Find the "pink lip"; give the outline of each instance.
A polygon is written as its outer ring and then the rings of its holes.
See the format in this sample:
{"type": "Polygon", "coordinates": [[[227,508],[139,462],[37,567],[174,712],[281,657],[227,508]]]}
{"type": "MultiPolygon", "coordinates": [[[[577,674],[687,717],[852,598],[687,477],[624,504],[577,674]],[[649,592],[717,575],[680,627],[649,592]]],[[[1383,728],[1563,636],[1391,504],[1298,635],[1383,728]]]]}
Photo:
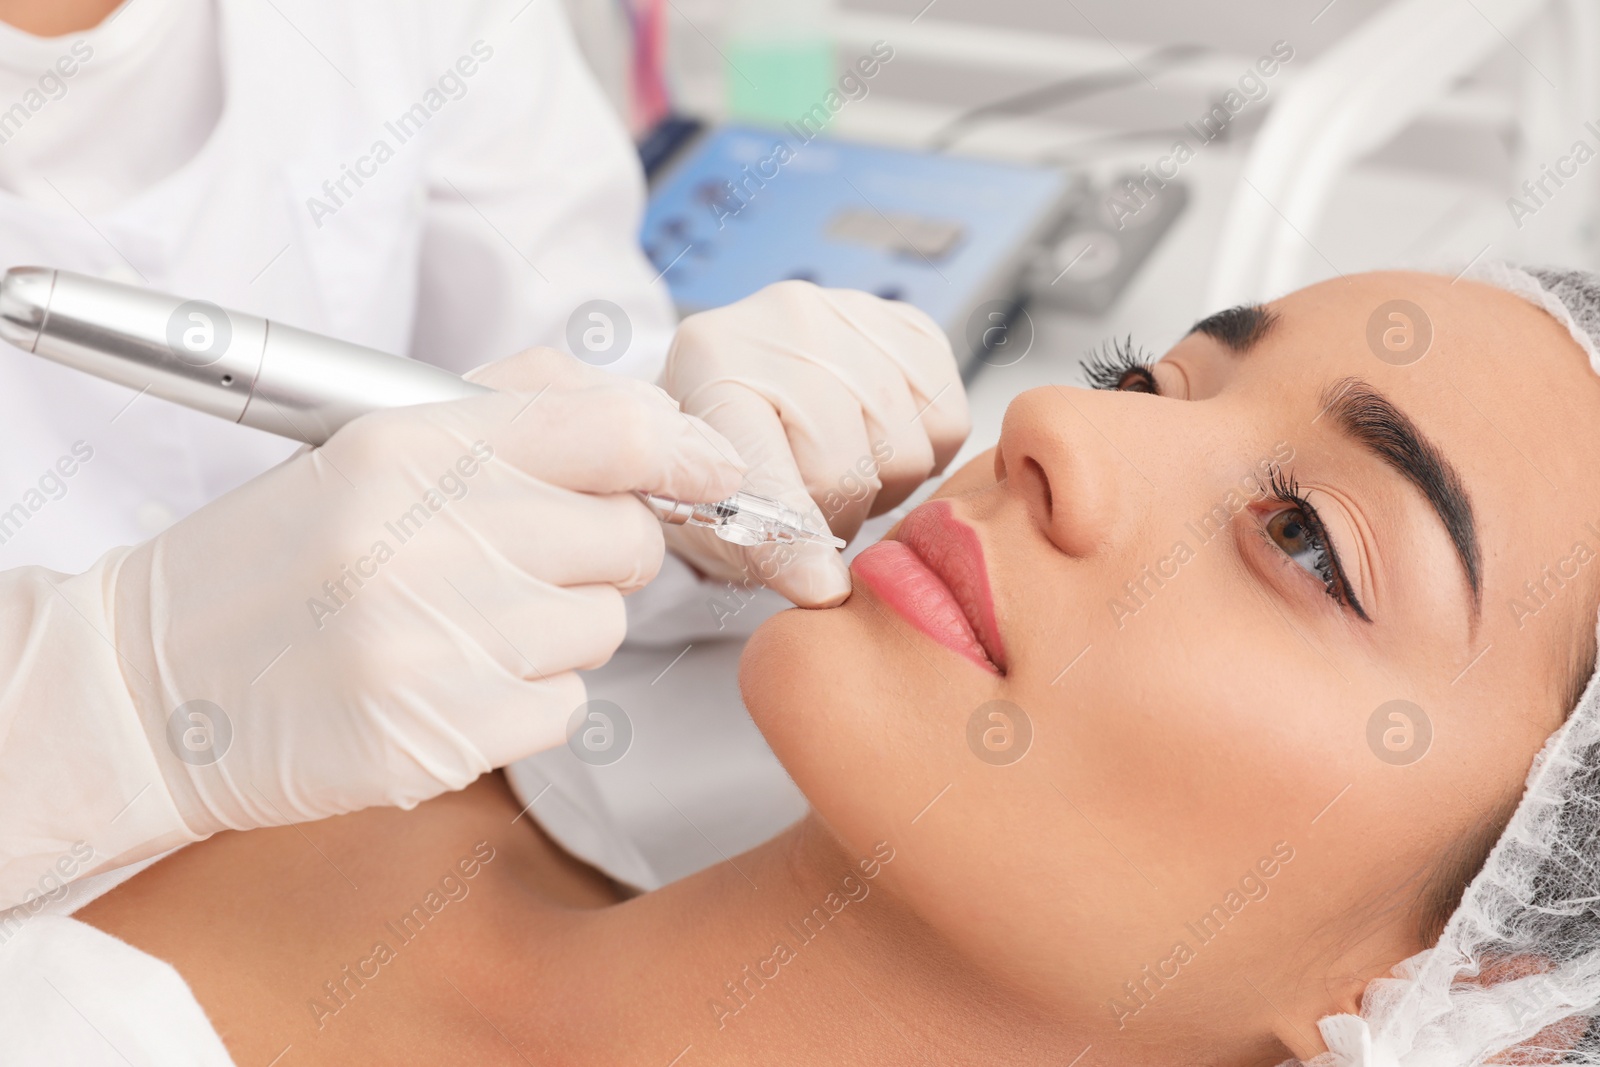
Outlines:
{"type": "Polygon", "coordinates": [[[1003,674],[1006,667],[981,545],[974,529],[956,519],[948,501],[934,501],[915,508],[902,522],[896,540],[884,540],[865,549],[852,561],[851,568],[875,595],[928,637],[992,672],[1003,674]]]}

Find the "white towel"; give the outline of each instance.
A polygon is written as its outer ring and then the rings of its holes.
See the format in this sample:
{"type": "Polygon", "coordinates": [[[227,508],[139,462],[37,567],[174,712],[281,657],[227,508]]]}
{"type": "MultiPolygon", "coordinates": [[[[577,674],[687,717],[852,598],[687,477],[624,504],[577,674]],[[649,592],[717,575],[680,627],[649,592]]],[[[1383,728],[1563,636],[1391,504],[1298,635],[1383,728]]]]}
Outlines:
{"type": "Polygon", "coordinates": [[[4,1062],[15,1067],[201,1067],[233,1067],[234,1062],[184,980],[173,967],[99,930],[69,917],[40,913],[15,926],[0,951],[0,1034],[5,1035],[4,1062]]]}

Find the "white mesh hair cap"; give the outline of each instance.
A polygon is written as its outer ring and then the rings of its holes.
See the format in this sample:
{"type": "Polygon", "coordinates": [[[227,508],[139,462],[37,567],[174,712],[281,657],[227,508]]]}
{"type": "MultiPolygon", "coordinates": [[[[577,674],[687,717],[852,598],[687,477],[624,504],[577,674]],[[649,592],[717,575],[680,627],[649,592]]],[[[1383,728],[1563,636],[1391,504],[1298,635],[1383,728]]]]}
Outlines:
{"type": "MultiPolygon", "coordinates": [[[[1330,1051],[1307,1061],[1304,1067],[1476,1067],[1486,1065],[1600,1064],[1600,685],[1592,675],[1565,724],[1547,740],[1527,775],[1525,791],[1507,827],[1433,947],[1415,955],[1366,987],[1359,1014],[1323,1017],[1318,1026],[1330,1051]]],[[[1518,294],[1565,324],[1600,373],[1600,274],[1487,263],[1464,275],[1518,294]]]]}

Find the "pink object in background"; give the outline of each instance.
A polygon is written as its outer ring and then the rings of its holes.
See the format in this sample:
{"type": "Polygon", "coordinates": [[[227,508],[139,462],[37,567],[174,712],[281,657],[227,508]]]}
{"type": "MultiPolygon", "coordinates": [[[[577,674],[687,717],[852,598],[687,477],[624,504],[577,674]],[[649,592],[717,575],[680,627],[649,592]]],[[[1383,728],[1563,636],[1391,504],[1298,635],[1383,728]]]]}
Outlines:
{"type": "Polygon", "coordinates": [[[622,0],[634,32],[631,72],[632,104],[631,125],[636,135],[649,131],[670,113],[670,102],[663,69],[665,38],[665,0],[622,0]]]}

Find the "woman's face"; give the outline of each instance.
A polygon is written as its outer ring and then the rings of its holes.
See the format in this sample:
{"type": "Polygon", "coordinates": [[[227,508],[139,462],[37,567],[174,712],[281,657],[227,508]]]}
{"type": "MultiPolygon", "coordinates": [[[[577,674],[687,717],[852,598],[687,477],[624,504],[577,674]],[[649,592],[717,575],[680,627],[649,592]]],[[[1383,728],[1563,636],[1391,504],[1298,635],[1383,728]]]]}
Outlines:
{"type": "Polygon", "coordinates": [[[970,463],[855,564],[855,594],[836,610],[783,612],[750,641],[740,677],[749,708],[782,761],[844,846],[864,856],[882,839],[897,851],[884,875],[895,893],[977,964],[1025,991],[1064,1021],[1129,1041],[1214,1047],[1228,1035],[1275,1034],[1296,1054],[1316,1051],[1315,1019],[1357,1006],[1361,984],[1421,948],[1417,902],[1450,847],[1503,815],[1541,742],[1560,724],[1563,687],[1590,628],[1600,563],[1600,382],[1562,326],[1519,298],[1469,281],[1388,272],[1317,284],[1252,313],[1208,319],[1145,372],[1130,368],[1115,389],[1035,388],[1011,402],[998,447],[970,463]]]}

